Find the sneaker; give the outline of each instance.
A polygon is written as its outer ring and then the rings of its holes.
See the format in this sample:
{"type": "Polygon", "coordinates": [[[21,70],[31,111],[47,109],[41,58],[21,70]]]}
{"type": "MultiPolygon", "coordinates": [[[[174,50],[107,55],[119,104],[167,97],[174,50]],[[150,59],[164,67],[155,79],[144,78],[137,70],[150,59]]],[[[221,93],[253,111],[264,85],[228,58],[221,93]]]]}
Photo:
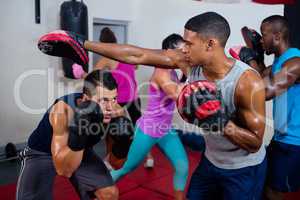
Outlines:
{"type": "Polygon", "coordinates": [[[154,159],[152,158],[147,158],[145,163],[144,166],[146,168],[153,168],[154,166],[154,159]]]}

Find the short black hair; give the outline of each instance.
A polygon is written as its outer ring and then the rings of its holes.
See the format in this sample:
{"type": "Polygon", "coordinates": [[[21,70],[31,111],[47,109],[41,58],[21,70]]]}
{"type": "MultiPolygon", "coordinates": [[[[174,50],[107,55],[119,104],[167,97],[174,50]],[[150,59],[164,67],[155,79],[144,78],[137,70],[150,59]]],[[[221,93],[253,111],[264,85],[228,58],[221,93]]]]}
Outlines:
{"type": "Polygon", "coordinates": [[[107,70],[95,70],[88,74],[84,80],[83,93],[89,96],[92,96],[96,94],[96,87],[99,86],[103,87],[110,90],[113,90],[117,88],[117,83],[111,72],[107,70]]]}
{"type": "Polygon", "coordinates": [[[214,37],[219,40],[219,41],[224,48],[230,35],[230,27],[228,22],[224,17],[217,13],[213,12],[205,12],[205,13],[195,16],[188,20],[186,24],[185,25],[185,29],[195,32],[199,33],[205,37],[211,36],[214,37]]]}
{"type": "Polygon", "coordinates": [[[101,31],[99,38],[99,41],[105,43],[117,43],[117,39],[114,33],[110,28],[106,27],[104,27],[101,31]]]}
{"type": "Polygon", "coordinates": [[[284,40],[289,40],[289,26],[288,22],[286,18],[280,15],[273,15],[266,18],[262,21],[262,25],[264,23],[268,23],[272,25],[272,29],[273,33],[280,32],[281,32],[284,40]]]}
{"type": "Polygon", "coordinates": [[[184,41],[181,35],[173,33],[174,34],[171,34],[165,38],[162,42],[162,49],[176,49],[178,44],[181,42],[185,42],[184,41]]]}

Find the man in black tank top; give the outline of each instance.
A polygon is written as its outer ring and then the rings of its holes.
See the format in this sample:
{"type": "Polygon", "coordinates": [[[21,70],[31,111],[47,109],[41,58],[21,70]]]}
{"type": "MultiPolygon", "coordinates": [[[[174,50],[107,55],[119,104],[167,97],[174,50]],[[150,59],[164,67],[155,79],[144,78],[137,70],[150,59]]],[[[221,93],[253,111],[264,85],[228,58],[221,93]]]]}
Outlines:
{"type": "Polygon", "coordinates": [[[22,165],[17,187],[17,200],[52,199],[52,188],[54,179],[57,174],[63,176],[68,177],[81,199],[87,200],[96,198],[106,200],[114,200],[118,199],[118,191],[108,170],[102,160],[95,153],[92,148],[102,137],[104,133],[103,124],[108,124],[112,116],[112,112],[117,106],[116,100],[117,94],[117,85],[111,73],[107,71],[95,70],[88,75],[84,81],[83,93],[79,93],[67,95],[56,100],[43,117],[38,126],[31,135],[28,141],[28,147],[21,153],[22,161],[22,165]],[[79,121],[84,119],[86,121],[79,121]]]}

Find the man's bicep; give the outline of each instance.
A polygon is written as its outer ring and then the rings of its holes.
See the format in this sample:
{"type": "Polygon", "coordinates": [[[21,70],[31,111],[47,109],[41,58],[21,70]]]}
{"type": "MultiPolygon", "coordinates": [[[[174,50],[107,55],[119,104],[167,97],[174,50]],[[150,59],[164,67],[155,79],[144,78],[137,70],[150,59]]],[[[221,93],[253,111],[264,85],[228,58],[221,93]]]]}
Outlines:
{"type": "Polygon", "coordinates": [[[52,139],[51,148],[51,152],[54,158],[55,158],[56,155],[63,149],[67,146],[68,136],[69,135],[53,135],[52,139]]]}
{"type": "Polygon", "coordinates": [[[262,80],[258,75],[253,73],[247,74],[243,79],[239,81],[238,98],[239,98],[238,103],[238,115],[242,122],[245,127],[257,135],[262,136],[264,131],[265,125],[265,92],[264,85],[262,80]]]}
{"type": "Polygon", "coordinates": [[[50,123],[52,127],[53,131],[52,141],[51,146],[51,150],[53,155],[57,154],[60,150],[66,146],[67,146],[68,134],[68,113],[63,102],[59,102],[51,109],[50,114],[50,123]]]}

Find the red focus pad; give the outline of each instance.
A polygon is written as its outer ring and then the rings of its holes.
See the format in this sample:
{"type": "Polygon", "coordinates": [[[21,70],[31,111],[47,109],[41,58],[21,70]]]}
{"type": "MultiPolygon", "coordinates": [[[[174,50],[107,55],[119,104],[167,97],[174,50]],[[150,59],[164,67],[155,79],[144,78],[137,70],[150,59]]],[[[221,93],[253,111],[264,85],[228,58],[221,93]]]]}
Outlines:
{"type": "Polygon", "coordinates": [[[221,131],[226,125],[230,118],[222,98],[221,90],[218,90],[217,85],[213,82],[205,80],[199,80],[201,81],[196,81],[185,86],[180,93],[176,103],[177,103],[177,108],[180,115],[184,120],[197,126],[207,131],[221,131]]]}
{"type": "Polygon", "coordinates": [[[192,118],[204,119],[210,115],[214,113],[220,108],[221,104],[217,98],[216,100],[217,88],[214,82],[206,81],[207,80],[202,80],[200,81],[196,81],[192,83],[185,86],[182,90],[177,100],[177,106],[179,113],[183,119],[189,122],[193,121],[194,119],[192,118]],[[189,98],[194,95],[197,95],[195,96],[196,100],[192,102],[188,102],[189,98]]]}
{"type": "Polygon", "coordinates": [[[221,109],[221,102],[218,100],[211,100],[202,104],[197,107],[195,115],[200,119],[204,119],[208,117],[217,112],[221,109]]]}
{"type": "Polygon", "coordinates": [[[86,66],[88,65],[89,60],[88,56],[83,47],[83,44],[84,40],[81,36],[74,33],[69,32],[61,30],[57,30],[44,35],[39,39],[38,44],[38,48],[44,53],[49,55],[68,58],[79,64],[79,65],[86,66]]]}

